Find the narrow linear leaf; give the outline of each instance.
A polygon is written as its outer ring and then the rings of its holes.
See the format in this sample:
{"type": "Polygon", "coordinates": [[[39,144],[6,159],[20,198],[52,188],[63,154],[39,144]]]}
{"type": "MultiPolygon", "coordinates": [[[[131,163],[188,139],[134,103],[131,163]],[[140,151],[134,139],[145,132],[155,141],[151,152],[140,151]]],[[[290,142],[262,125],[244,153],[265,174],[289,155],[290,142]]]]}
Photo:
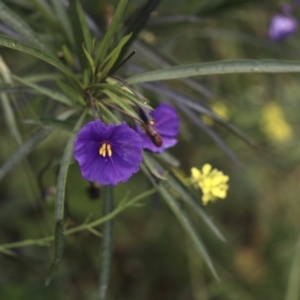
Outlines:
{"type": "Polygon", "coordinates": [[[51,265],[47,278],[45,282],[45,286],[51,285],[50,284],[54,275],[56,274],[63,259],[65,242],[65,238],[63,232],[63,224],[61,220],[60,222],[56,222],[55,233],[55,246],[54,244],[55,249],[54,260],[51,265]]]}
{"type": "Polygon", "coordinates": [[[96,62],[98,64],[102,62],[106,56],[110,45],[114,35],[117,30],[120,23],[121,18],[124,12],[125,8],[127,4],[127,0],[120,0],[117,7],[112,21],[102,41],[98,50],[96,62]]]}
{"type": "Polygon", "coordinates": [[[37,48],[30,46],[15,39],[2,35],[0,35],[0,46],[3,46],[12,49],[20,51],[26,53],[46,62],[51,65],[58,69],[67,75],[71,77],[77,82],[79,83],[78,79],[76,77],[69,69],[53,56],[46,53],[37,48]]]}
{"type": "Polygon", "coordinates": [[[66,10],[65,6],[63,5],[63,1],[59,0],[51,0],[52,5],[54,9],[56,18],[61,25],[64,31],[65,31],[65,35],[69,40],[72,45],[74,45],[74,33],[73,33],[69,17],[66,10]]]}
{"type": "Polygon", "coordinates": [[[95,74],[95,69],[96,69],[94,60],[93,59],[91,55],[85,47],[84,44],[82,46],[83,50],[88,62],[89,62],[90,67],[93,75],[95,74]]]}
{"type": "Polygon", "coordinates": [[[204,222],[214,233],[218,238],[224,242],[226,241],[226,240],[222,234],[213,222],[212,220],[206,213],[200,205],[189,193],[180,181],[174,176],[169,174],[168,177],[168,183],[180,196],[183,201],[192,208],[195,213],[199,215],[204,222]]]}
{"type": "MultiPolygon", "coordinates": [[[[109,220],[103,224],[103,235],[101,251],[100,275],[99,294],[101,300],[105,300],[107,290],[110,278],[113,250],[113,220],[109,220]]],[[[103,217],[113,212],[113,206],[114,208],[113,199],[113,186],[105,186],[104,189],[103,217]]]]}
{"type": "Polygon", "coordinates": [[[55,205],[55,220],[56,224],[55,231],[55,251],[54,260],[51,266],[48,277],[46,280],[45,284],[47,287],[50,283],[53,277],[59,268],[61,262],[63,258],[65,240],[63,230],[64,207],[65,203],[65,191],[66,187],[67,175],[70,163],[73,157],[73,146],[76,135],[77,132],[82,125],[87,111],[84,111],[75,126],[73,132],[70,137],[67,144],[63,154],[61,162],[57,182],[57,193],[55,205]]]}
{"type": "MultiPolygon", "coordinates": [[[[152,195],[157,192],[157,188],[152,189],[147,191],[140,194],[129,200],[124,204],[118,206],[110,213],[101,218],[86,224],[86,223],[69,229],[64,231],[64,235],[68,235],[95,227],[100,225],[114,218],[124,210],[128,208],[133,206],[139,201],[143,199],[152,195]]],[[[6,249],[10,249],[22,247],[27,247],[35,245],[42,246],[48,246],[50,242],[54,240],[54,236],[53,236],[42,237],[44,238],[24,240],[18,242],[3,244],[0,245],[0,252],[6,249]]]]}
{"type": "MultiPolygon", "coordinates": [[[[156,167],[150,156],[145,152],[143,152],[143,160],[145,164],[148,168],[151,173],[156,177],[159,179],[163,180],[167,180],[167,178],[163,176],[159,173],[159,171],[156,167]]],[[[163,171],[163,169],[159,170],[162,171],[163,171]]]]}
{"type": "Polygon", "coordinates": [[[285,297],[285,300],[298,300],[300,295],[300,287],[299,283],[300,277],[300,238],[298,238],[297,244],[296,244],[294,256],[289,277],[287,289],[285,297]]]}
{"type": "Polygon", "coordinates": [[[203,258],[211,271],[215,279],[219,281],[218,275],[215,269],[203,243],[196,231],[192,222],[184,209],[180,205],[178,202],[172,195],[167,188],[163,183],[157,184],[148,170],[145,165],[141,165],[141,169],[150,181],[158,190],[158,191],[165,200],[168,205],[175,215],[191,239],[196,249],[203,258]]]}
{"type": "MultiPolygon", "coordinates": [[[[13,95],[8,96],[7,94],[3,93],[2,95],[2,92],[0,96],[3,108],[4,118],[9,129],[17,144],[21,146],[22,140],[21,135],[18,128],[14,112],[11,104],[12,100],[16,100],[15,99],[13,95]]],[[[0,83],[2,83],[10,85],[12,84],[12,79],[10,75],[10,71],[7,66],[3,60],[1,56],[0,57],[0,72],[2,79],[2,81],[0,78],[0,83]]]]}
{"type": "Polygon", "coordinates": [[[17,81],[35,90],[41,94],[47,96],[52,99],[67,105],[70,106],[74,106],[75,103],[69,98],[65,95],[54,90],[43,87],[27,81],[26,79],[23,79],[15,75],[12,75],[12,78],[17,81]]]}
{"type": "Polygon", "coordinates": [[[103,70],[102,72],[100,67],[101,74],[101,78],[106,78],[106,77],[109,73],[119,57],[121,51],[124,45],[127,43],[131,36],[131,34],[127,34],[129,35],[124,36],[119,43],[115,49],[109,54],[105,60],[102,65],[103,65],[108,61],[106,65],[103,70]]]}
{"type": "MultiPolygon", "coordinates": [[[[21,147],[16,150],[6,161],[2,167],[0,169],[0,181],[3,179],[8,172],[31,152],[34,148],[36,146],[50,134],[53,130],[54,129],[40,129],[32,135],[28,140],[23,143],[21,147]]],[[[62,114],[57,118],[60,120],[64,120],[66,119],[76,112],[76,110],[71,110],[67,112],[62,114]]]]}
{"type": "Polygon", "coordinates": [[[48,128],[63,130],[65,131],[72,132],[72,131],[74,127],[74,122],[63,121],[52,118],[41,118],[37,119],[33,119],[23,120],[22,123],[32,125],[40,125],[41,127],[48,128]]]}
{"type": "Polygon", "coordinates": [[[4,164],[0,169],[0,181],[2,180],[7,173],[25,157],[31,152],[33,148],[43,140],[50,134],[52,130],[50,129],[40,129],[34,134],[26,141],[23,144],[4,164]]]}
{"type": "Polygon", "coordinates": [[[135,75],[125,80],[130,84],[133,84],[145,82],[167,80],[197,76],[220,74],[247,73],[285,73],[300,72],[300,61],[290,61],[266,59],[267,60],[228,60],[195,64],[172,67],[166,69],[148,72],[135,75]]]}
{"type": "Polygon", "coordinates": [[[84,42],[84,38],[81,23],[78,15],[77,6],[77,0],[75,1],[70,1],[69,8],[69,13],[72,26],[72,29],[75,34],[74,37],[74,48],[75,52],[77,55],[81,69],[82,70],[87,70],[88,68],[88,62],[84,53],[82,46],[84,42]]]}
{"type": "Polygon", "coordinates": [[[198,252],[203,258],[211,272],[216,280],[220,281],[219,277],[215,269],[208,253],[203,243],[192,222],[186,212],[179,204],[175,198],[172,195],[165,186],[161,184],[158,189],[160,193],[181,224],[192,241],[195,247],[198,252]]]}
{"type": "Polygon", "coordinates": [[[119,96],[124,97],[136,104],[136,105],[141,106],[147,109],[152,110],[154,109],[144,101],[138,98],[138,97],[131,93],[121,88],[120,86],[116,85],[108,84],[105,83],[101,84],[96,84],[91,87],[98,87],[112,91],[114,93],[119,96]]]}
{"type": "Polygon", "coordinates": [[[86,49],[87,49],[88,53],[92,54],[92,40],[90,32],[86,19],[82,6],[79,0],[76,0],[76,4],[77,12],[81,27],[83,35],[83,37],[86,49]]]}
{"type": "Polygon", "coordinates": [[[234,153],[223,140],[215,131],[204,124],[199,116],[192,111],[188,108],[183,105],[179,107],[195,124],[213,140],[214,140],[217,145],[221,148],[228,157],[237,167],[242,168],[242,166],[238,159],[234,153]]]}
{"type": "Polygon", "coordinates": [[[0,2],[0,18],[4,23],[8,25],[21,35],[24,38],[29,42],[36,46],[44,51],[49,53],[49,48],[45,44],[41,42],[37,35],[29,26],[29,25],[16,14],[12,11],[1,1],[0,2]]]}
{"type": "Polygon", "coordinates": [[[137,114],[129,104],[125,101],[124,102],[124,97],[123,99],[117,95],[110,91],[105,89],[104,91],[103,89],[103,93],[107,95],[114,103],[123,109],[123,110],[137,118],[138,118],[138,116],[137,114]]]}

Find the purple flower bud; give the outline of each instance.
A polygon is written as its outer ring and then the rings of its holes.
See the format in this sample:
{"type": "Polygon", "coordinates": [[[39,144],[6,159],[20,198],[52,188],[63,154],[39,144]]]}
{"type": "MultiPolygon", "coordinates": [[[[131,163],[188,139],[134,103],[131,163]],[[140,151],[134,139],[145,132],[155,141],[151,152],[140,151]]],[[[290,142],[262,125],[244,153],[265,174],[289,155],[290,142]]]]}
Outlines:
{"type": "Polygon", "coordinates": [[[79,164],[81,172],[83,178],[90,181],[94,181],[101,185],[116,185],[120,181],[126,182],[133,174],[137,172],[142,161],[142,156],[143,142],[139,135],[124,122],[119,125],[111,124],[107,125],[100,121],[96,120],[88,123],[78,132],[78,136],[74,143],[74,155],[79,164]]]}
{"type": "Polygon", "coordinates": [[[270,40],[274,41],[278,41],[289,37],[293,35],[297,31],[298,27],[298,23],[296,19],[290,15],[276,14],[278,15],[273,16],[270,23],[268,35],[270,40]]]}
{"type": "Polygon", "coordinates": [[[166,103],[162,103],[153,111],[149,112],[152,119],[149,123],[146,120],[144,131],[138,126],[134,127],[142,139],[144,143],[144,148],[149,150],[153,152],[161,152],[170,147],[174,146],[177,142],[176,136],[178,135],[179,131],[179,118],[177,114],[175,109],[166,103]],[[158,136],[162,141],[162,143],[159,143],[158,136]]]}

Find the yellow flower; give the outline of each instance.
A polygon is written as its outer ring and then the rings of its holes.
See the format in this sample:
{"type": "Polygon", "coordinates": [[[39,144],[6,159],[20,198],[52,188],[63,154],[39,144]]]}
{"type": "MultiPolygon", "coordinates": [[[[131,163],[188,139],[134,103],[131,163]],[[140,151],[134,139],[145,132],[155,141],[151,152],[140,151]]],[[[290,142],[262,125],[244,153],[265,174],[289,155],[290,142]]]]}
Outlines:
{"type": "Polygon", "coordinates": [[[212,169],[212,166],[209,164],[205,164],[201,171],[194,167],[191,169],[192,177],[192,182],[198,185],[201,189],[203,194],[202,199],[204,206],[210,201],[216,201],[218,197],[222,199],[226,198],[227,192],[229,187],[227,183],[229,179],[229,176],[223,174],[223,172],[216,169],[212,169]]]}
{"type": "Polygon", "coordinates": [[[277,103],[272,102],[264,106],[262,112],[262,116],[260,122],[260,126],[262,130],[272,141],[280,143],[280,142],[284,142],[288,140],[292,137],[292,129],[289,124],[286,120],[282,108],[277,103]]]}
{"type": "MultiPolygon", "coordinates": [[[[213,103],[211,107],[211,110],[219,116],[225,120],[229,120],[230,116],[230,112],[225,102],[221,101],[216,101],[218,102],[213,103]]],[[[210,126],[214,125],[214,121],[210,116],[204,115],[203,114],[202,119],[205,125],[210,126]]]]}

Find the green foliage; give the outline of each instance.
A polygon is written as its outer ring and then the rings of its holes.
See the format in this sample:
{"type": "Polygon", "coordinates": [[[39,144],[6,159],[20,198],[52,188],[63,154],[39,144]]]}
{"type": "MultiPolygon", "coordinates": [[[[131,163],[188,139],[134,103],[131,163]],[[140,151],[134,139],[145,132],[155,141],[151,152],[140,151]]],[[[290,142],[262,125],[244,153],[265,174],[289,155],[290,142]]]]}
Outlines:
{"type": "MultiPolygon", "coordinates": [[[[86,299],[146,299],[150,298],[165,299],[282,299],[286,288],[285,300],[299,299],[299,241],[291,258],[291,250],[299,223],[293,214],[297,209],[290,187],[297,191],[299,144],[284,136],[283,127],[291,128],[281,113],[275,116],[268,103],[278,102],[287,107],[295,129],[299,128],[299,101],[294,100],[299,91],[296,75],[287,74],[276,77],[273,73],[300,73],[300,62],[291,60],[298,56],[299,45],[295,39],[275,46],[258,33],[266,29],[268,16],[263,5],[243,1],[169,2],[166,11],[159,1],[148,0],[143,4],[133,1],[121,0],[115,3],[69,1],[69,8],[60,0],[38,1],[14,1],[0,1],[0,34],[1,56],[0,66],[1,88],[1,119],[5,126],[1,138],[3,149],[0,177],[3,208],[0,213],[1,232],[0,251],[3,255],[4,269],[11,264],[5,255],[16,256],[13,272],[25,283],[18,287],[24,296],[14,295],[14,285],[0,292],[8,299],[59,299],[64,283],[68,282],[71,298],[86,299]],[[77,164],[73,164],[73,146],[78,130],[88,121],[99,118],[108,123],[143,123],[139,109],[153,110],[157,103],[167,101],[178,110],[181,118],[181,133],[178,147],[158,155],[144,151],[141,172],[125,185],[101,188],[102,203],[91,200],[99,193],[99,187],[86,183],[80,178],[77,164]],[[189,171],[192,166],[200,166],[209,161],[220,165],[230,173],[230,198],[214,208],[202,206],[199,193],[189,182],[189,171]],[[32,296],[36,291],[28,285],[33,281],[39,286],[51,284],[57,295],[32,296]],[[161,219],[146,205],[153,195],[154,202],[163,201],[160,209],[165,216],[161,219]],[[223,115],[212,106],[213,99],[229,107],[230,117],[223,115]],[[267,149],[273,156],[262,160],[245,146],[254,149],[267,149]],[[25,265],[34,257],[41,266],[37,274],[25,265]],[[138,49],[138,54],[123,66],[126,51],[138,49]],[[268,245],[258,244],[265,226],[269,231],[268,245]],[[128,280],[136,282],[127,297],[122,288],[128,280]],[[233,170],[232,163],[239,166],[245,164],[246,174],[233,170]],[[257,110],[263,103],[266,116],[262,121],[257,110]],[[275,210],[284,211],[285,219],[276,220],[275,210]],[[282,178],[294,174],[280,190],[282,178]],[[89,267],[97,274],[88,275],[84,270],[89,267]],[[290,207],[281,204],[281,199],[288,199],[290,207]],[[257,25],[256,11],[261,13],[261,19],[257,25]],[[191,277],[191,287],[186,287],[187,277],[191,277]],[[282,252],[273,248],[281,242],[282,252]],[[287,269],[277,258],[283,256],[287,269]],[[99,243],[94,236],[101,237],[100,256],[99,243]],[[145,264],[153,273],[144,272],[145,264]],[[273,130],[273,123],[282,124],[273,130]],[[138,204],[145,206],[140,209],[134,209],[138,204]],[[129,207],[127,214],[118,215],[129,207]],[[280,204],[270,204],[276,198],[280,204]],[[156,280],[160,282],[160,288],[156,288],[156,280]],[[291,239],[284,244],[280,239],[291,239]],[[84,277],[92,278],[87,284],[84,277]],[[102,234],[96,229],[100,224],[102,234]],[[237,236],[247,241],[239,242],[237,236]],[[189,11],[198,12],[189,16],[189,11]]],[[[10,284],[12,275],[2,273],[4,284],[10,284]]]]}

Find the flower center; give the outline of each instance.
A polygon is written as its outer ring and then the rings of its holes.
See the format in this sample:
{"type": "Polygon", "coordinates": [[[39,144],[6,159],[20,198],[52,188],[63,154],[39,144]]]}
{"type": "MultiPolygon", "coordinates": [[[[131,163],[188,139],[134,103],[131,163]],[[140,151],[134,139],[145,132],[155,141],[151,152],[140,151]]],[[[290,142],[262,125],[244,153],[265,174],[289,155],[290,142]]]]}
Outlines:
{"type": "Polygon", "coordinates": [[[99,155],[104,156],[102,157],[106,157],[107,154],[110,158],[112,156],[112,152],[111,145],[106,142],[105,141],[99,149],[99,155]]]}

